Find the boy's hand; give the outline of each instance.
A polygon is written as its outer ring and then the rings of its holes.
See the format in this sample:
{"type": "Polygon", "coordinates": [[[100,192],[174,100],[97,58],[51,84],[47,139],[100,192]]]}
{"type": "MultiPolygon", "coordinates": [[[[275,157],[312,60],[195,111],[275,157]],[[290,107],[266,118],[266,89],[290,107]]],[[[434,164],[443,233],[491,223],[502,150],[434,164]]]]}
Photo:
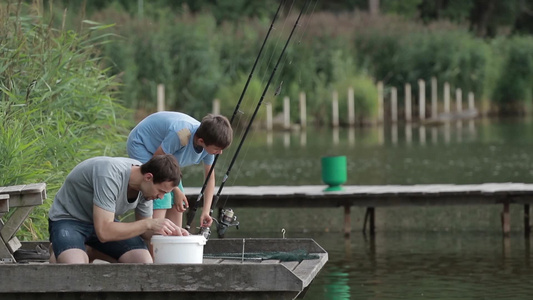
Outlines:
{"type": "Polygon", "coordinates": [[[183,212],[187,209],[188,205],[188,201],[187,198],[184,193],[180,191],[178,192],[174,191],[174,206],[178,212],[183,212]]]}
{"type": "Polygon", "coordinates": [[[208,214],[206,214],[202,213],[200,222],[200,226],[203,227],[209,227],[211,226],[213,221],[212,217],[208,214]]]}

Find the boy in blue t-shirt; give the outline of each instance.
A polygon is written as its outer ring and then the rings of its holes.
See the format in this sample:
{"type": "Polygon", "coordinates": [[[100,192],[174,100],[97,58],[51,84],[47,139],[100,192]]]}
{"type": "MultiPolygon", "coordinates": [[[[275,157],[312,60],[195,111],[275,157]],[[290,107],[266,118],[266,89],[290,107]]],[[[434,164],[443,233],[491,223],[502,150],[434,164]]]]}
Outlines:
{"type": "MultiPolygon", "coordinates": [[[[201,122],[184,113],[165,111],[150,114],[144,119],[130,132],[127,142],[127,151],[129,156],[143,163],[151,159],[154,155],[171,154],[176,158],[181,168],[203,162],[206,179],[214,159],[214,155],[222,153],[232,142],[233,132],[229,120],[224,116],[210,114],[204,117],[201,122]]],[[[186,210],[188,202],[183,191],[183,186],[181,181],[179,187],[174,188],[173,192],[167,194],[161,199],[154,200],[153,207],[154,211],[153,218],[168,218],[180,227],[183,219],[182,213],[186,210]]],[[[213,170],[204,192],[204,204],[200,221],[200,225],[210,227],[213,220],[209,214],[215,187],[215,174],[213,170]]]]}

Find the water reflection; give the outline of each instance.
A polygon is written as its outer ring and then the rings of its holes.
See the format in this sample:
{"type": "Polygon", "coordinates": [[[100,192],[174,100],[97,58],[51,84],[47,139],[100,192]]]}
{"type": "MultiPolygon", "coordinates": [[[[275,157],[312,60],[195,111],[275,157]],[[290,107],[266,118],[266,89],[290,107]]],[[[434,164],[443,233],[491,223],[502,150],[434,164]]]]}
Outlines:
{"type": "MultiPolygon", "coordinates": [[[[320,157],[327,155],[346,155],[348,160],[348,184],[414,184],[445,183],[525,182],[531,182],[533,156],[525,145],[533,144],[533,123],[524,121],[464,121],[460,131],[454,123],[447,123],[437,126],[409,124],[397,124],[393,126],[378,126],[359,128],[322,129],[310,128],[306,131],[278,132],[258,131],[248,137],[241,153],[236,162],[240,167],[238,171],[234,171],[231,176],[236,185],[291,185],[322,184],[320,177],[320,157]]],[[[186,169],[186,183],[191,186],[201,186],[203,182],[203,170],[201,166],[191,166],[186,169]]],[[[238,142],[235,142],[220,158],[217,164],[217,182],[221,181],[238,142]]]]}
{"type": "MultiPolygon", "coordinates": [[[[329,252],[329,261],[311,284],[304,299],[504,299],[529,299],[531,294],[532,255],[531,251],[533,239],[523,239],[523,213],[521,209],[511,210],[511,237],[501,238],[500,206],[467,207],[442,207],[382,208],[378,209],[377,232],[375,238],[365,238],[360,232],[364,210],[352,210],[353,224],[351,239],[344,239],[342,231],[342,211],[331,209],[239,209],[238,214],[242,227],[229,233],[229,237],[266,237],[264,231],[271,228],[279,238],[279,226],[285,227],[292,237],[311,237],[329,252]]],[[[347,155],[348,161],[348,184],[356,185],[413,184],[436,184],[440,183],[469,184],[492,182],[531,182],[533,159],[529,146],[533,143],[533,122],[525,120],[469,121],[458,126],[454,123],[446,123],[438,126],[396,125],[396,134],[392,126],[378,126],[366,128],[342,128],[334,132],[330,129],[310,129],[308,140],[306,132],[291,132],[257,133],[246,143],[247,155],[236,160],[242,167],[233,173],[227,185],[295,185],[322,184],[320,176],[320,157],[331,153],[347,155]]],[[[187,185],[200,187],[203,183],[203,168],[191,166],[184,173],[187,185]]],[[[232,151],[224,151],[217,174],[223,176],[225,155],[232,151]]]]}
{"type": "Polygon", "coordinates": [[[423,125],[419,127],[419,131],[420,145],[425,145],[426,143],[426,129],[423,125]]]}
{"type": "Polygon", "coordinates": [[[528,262],[531,256],[529,242],[518,235],[502,240],[501,236],[483,233],[417,233],[396,232],[392,233],[380,233],[377,240],[368,240],[361,236],[352,235],[350,248],[345,244],[342,249],[337,241],[341,236],[317,234],[312,237],[321,245],[326,245],[330,260],[312,284],[304,299],[435,299],[527,299],[530,294],[529,279],[533,270],[528,262]]]}
{"type": "Polygon", "coordinates": [[[302,146],[306,146],[307,144],[307,131],[305,130],[300,133],[300,145],[302,146]]]}
{"type": "MultiPolygon", "coordinates": [[[[340,128],[320,129],[317,131],[326,133],[330,131],[331,141],[332,145],[341,145],[346,141],[347,145],[352,146],[356,145],[361,138],[368,134],[376,135],[375,145],[384,145],[389,144],[396,145],[401,144],[412,145],[416,141],[416,145],[425,146],[429,137],[433,146],[440,143],[449,144],[452,142],[452,137],[455,137],[455,142],[462,143],[465,138],[469,140],[475,140],[478,133],[475,120],[468,120],[468,128],[466,131],[462,121],[453,122],[447,122],[440,125],[424,126],[426,125],[414,125],[410,123],[402,124],[395,123],[388,125],[377,126],[368,128],[356,128],[352,127],[346,128],[340,128]]],[[[308,145],[307,134],[307,130],[299,130],[294,132],[286,131],[282,132],[283,138],[283,145],[286,149],[291,147],[291,137],[294,136],[299,139],[299,145],[304,147],[308,145]]],[[[272,147],[275,142],[275,136],[280,134],[275,132],[268,131],[265,135],[267,145],[272,147]]],[[[313,137],[318,132],[313,130],[313,137]]]]}
{"type": "Polygon", "coordinates": [[[290,132],[284,132],[284,140],[283,144],[285,148],[291,147],[290,146],[290,136],[291,138],[290,132]]]}

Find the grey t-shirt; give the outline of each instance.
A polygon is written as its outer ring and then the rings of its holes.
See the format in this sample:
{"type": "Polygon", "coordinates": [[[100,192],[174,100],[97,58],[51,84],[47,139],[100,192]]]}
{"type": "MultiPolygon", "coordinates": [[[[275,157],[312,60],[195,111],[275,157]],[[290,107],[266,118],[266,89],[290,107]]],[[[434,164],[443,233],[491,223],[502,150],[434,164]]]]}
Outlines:
{"type": "Polygon", "coordinates": [[[114,212],[116,216],[123,214],[130,210],[134,209],[137,214],[143,217],[151,217],[153,212],[152,207],[152,201],[145,200],[141,193],[130,203],[127,198],[127,191],[132,165],[142,165],[139,161],[130,158],[108,157],[95,157],[86,160],[77,165],[68,175],[63,185],[55,196],[54,200],[49,212],[49,218],[54,221],[65,219],[73,219],[93,223],[93,204],[109,212],[114,212]]]}

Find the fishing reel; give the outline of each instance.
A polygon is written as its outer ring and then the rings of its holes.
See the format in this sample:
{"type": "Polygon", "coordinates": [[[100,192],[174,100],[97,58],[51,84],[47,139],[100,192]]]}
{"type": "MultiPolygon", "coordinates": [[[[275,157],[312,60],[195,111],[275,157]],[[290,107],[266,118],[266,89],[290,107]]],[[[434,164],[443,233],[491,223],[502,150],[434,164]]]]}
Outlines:
{"type": "Polygon", "coordinates": [[[210,235],[211,232],[210,227],[209,227],[204,226],[199,228],[199,234],[203,236],[207,240],[209,239],[210,235]]]}
{"type": "Polygon", "coordinates": [[[235,226],[238,230],[239,226],[239,221],[237,221],[237,217],[234,213],[234,211],[230,208],[226,209],[221,209],[221,214],[220,221],[219,221],[214,218],[213,219],[217,224],[217,232],[219,237],[225,236],[224,235],[228,227],[235,226]]]}
{"type": "MultiPolygon", "coordinates": [[[[228,227],[235,226],[238,230],[239,222],[237,220],[237,216],[235,216],[234,211],[230,208],[221,211],[220,221],[214,218],[211,218],[217,223],[217,232],[219,237],[223,237],[228,227]]],[[[210,238],[211,231],[210,227],[203,226],[199,228],[199,235],[203,235],[206,239],[206,240],[210,238]]]]}

